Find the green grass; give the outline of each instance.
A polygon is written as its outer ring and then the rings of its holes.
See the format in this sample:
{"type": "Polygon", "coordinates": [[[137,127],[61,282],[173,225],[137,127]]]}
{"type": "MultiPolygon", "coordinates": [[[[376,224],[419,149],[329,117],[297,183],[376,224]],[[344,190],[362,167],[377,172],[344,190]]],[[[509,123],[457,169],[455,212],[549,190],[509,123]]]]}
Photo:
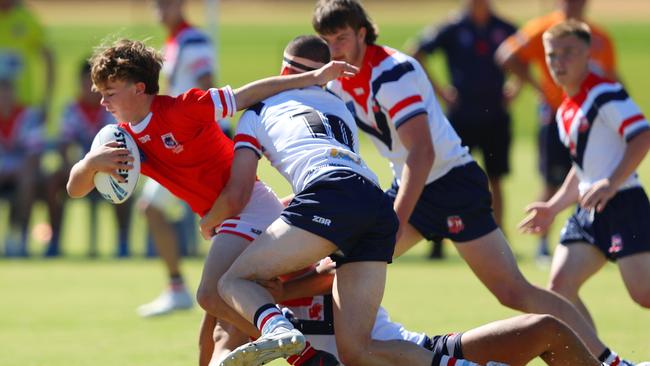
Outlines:
{"type": "MultiPolygon", "coordinates": [[[[195,363],[198,326],[200,312],[196,310],[159,319],[141,320],[133,312],[136,306],[153,298],[162,287],[165,277],[160,261],[136,258],[128,261],[111,260],[115,239],[114,226],[110,205],[103,205],[100,210],[100,259],[93,261],[84,259],[88,238],[87,224],[88,208],[83,200],[69,203],[64,232],[65,259],[47,261],[36,258],[18,261],[0,260],[0,365],[159,365],[185,365],[195,363]]],[[[465,329],[514,314],[498,304],[476,279],[451,248],[447,248],[449,259],[438,264],[423,260],[427,245],[421,245],[389,267],[389,277],[384,303],[395,320],[402,322],[410,329],[436,333],[465,329]]],[[[506,230],[524,272],[534,283],[544,286],[548,271],[538,269],[531,259],[535,238],[516,233],[514,226],[521,217],[524,205],[534,199],[539,189],[532,136],[536,130],[535,97],[528,89],[513,105],[515,138],[512,159],[513,172],[505,183],[506,203],[506,230]]],[[[220,78],[222,84],[241,85],[256,78],[277,73],[284,44],[296,34],[312,32],[308,23],[289,23],[280,25],[225,24],[221,30],[220,78]]],[[[603,339],[620,353],[633,360],[650,359],[648,345],[649,313],[633,304],[626,293],[615,266],[608,265],[588,283],[583,292],[584,299],[592,311],[603,339]]],[[[63,104],[77,93],[75,78],[80,60],[90,54],[92,47],[107,37],[123,36],[149,39],[152,45],[160,46],[165,36],[158,26],[140,25],[126,27],[59,25],[48,30],[57,57],[58,79],[49,130],[52,136],[58,131],[57,118],[63,104]]],[[[643,72],[647,64],[647,36],[650,32],[650,23],[610,23],[609,27],[617,46],[621,73],[628,89],[644,111],[650,111],[650,74],[643,72]]],[[[391,22],[381,28],[381,42],[399,48],[423,26],[424,22],[408,23],[391,22]]],[[[386,163],[378,157],[371,145],[363,138],[362,152],[371,167],[379,174],[384,186],[390,182],[390,172],[386,163]]],[[[265,163],[259,175],[281,195],[289,192],[289,186],[265,163]]],[[[142,218],[135,216],[132,237],[135,254],[144,252],[145,227],[142,218]]],[[[203,261],[193,259],[183,262],[188,283],[197,285],[203,261]]],[[[650,163],[646,162],[639,171],[646,184],[650,184],[650,163]]],[[[445,76],[441,58],[435,57],[432,64],[437,75],[445,76]]],[[[44,221],[47,217],[39,204],[32,223],[44,221]]],[[[2,210],[0,217],[0,238],[6,228],[6,210],[2,210]]],[[[38,254],[44,248],[35,240],[31,242],[33,253],[38,254]]],[[[558,224],[551,238],[557,238],[558,224]]]]}

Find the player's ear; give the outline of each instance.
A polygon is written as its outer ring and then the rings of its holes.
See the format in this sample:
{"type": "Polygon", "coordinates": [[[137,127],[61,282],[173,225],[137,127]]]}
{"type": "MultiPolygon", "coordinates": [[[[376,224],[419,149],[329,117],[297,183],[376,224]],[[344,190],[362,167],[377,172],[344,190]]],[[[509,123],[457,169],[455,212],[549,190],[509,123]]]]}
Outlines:
{"type": "Polygon", "coordinates": [[[366,27],[362,27],[364,26],[360,27],[356,33],[357,35],[357,39],[361,41],[363,43],[365,43],[365,39],[366,37],[367,31],[366,27]]]}
{"type": "Polygon", "coordinates": [[[144,94],[146,90],[146,86],[144,82],[137,82],[135,83],[136,91],[136,95],[144,94]]]}

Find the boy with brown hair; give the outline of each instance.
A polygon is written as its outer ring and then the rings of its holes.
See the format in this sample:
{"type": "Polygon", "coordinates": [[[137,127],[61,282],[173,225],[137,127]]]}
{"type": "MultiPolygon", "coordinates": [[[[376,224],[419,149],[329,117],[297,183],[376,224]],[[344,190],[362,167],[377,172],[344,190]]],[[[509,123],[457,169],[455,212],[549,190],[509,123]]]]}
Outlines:
{"type": "MultiPolygon", "coordinates": [[[[203,217],[209,212],[229,179],[233,155],[233,142],[224,135],[216,123],[218,119],[232,116],[236,110],[248,107],[267,97],[284,90],[322,84],[334,78],[353,74],[357,69],[343,62],[330,62],[322,67],[300,75],[273,77],[256,81],[234,90],[228,86],[206,90],[192,89],[176,97],[158,95],[158,77],[163,62],[157,51],[141,42],[123,39],[110,46],[97,49],[91,59],[93,84],[102,96],[101,104],[119,121],[119,125],[132,135],[143,157],[141,173],[155,179],[177,196],[187,202],[195,213],[203,217]]],[[[197,298],[200,305],[213,317],[227,321],[241,328],[252,327],[248,321],[241,318],[220,299],[217,289],[217,281],[254,237],[277,216],[279,203],[274,193],[261,182],[256,182],[251,200],[236,209],[241,213],[204,230],[213,240],[205,266],[197,298]]],[[[67,186],[68,193],[73,197],[83,197],[94,188],[93,177],[96,172],[105,172],[123,182],[116,169],[132,169],[130,153],[111,141],[90,152],[72,168],[67,186]]]]}

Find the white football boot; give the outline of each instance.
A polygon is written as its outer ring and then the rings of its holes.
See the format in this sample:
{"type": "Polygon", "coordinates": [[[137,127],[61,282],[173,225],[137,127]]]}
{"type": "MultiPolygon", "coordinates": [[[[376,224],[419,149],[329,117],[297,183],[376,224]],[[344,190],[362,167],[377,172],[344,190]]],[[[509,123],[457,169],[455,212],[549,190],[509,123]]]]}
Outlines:
{"type": "Polygon", "coordinates": [[[143,317],[149,317],[167,314],[176,310],[185,310],[193,307],[193,301],[192,297],[185,287],[180,288],[182,289],[174,289],[168,288],[152,302],[142,305],[137,308],[137,313],[143,317]]]}

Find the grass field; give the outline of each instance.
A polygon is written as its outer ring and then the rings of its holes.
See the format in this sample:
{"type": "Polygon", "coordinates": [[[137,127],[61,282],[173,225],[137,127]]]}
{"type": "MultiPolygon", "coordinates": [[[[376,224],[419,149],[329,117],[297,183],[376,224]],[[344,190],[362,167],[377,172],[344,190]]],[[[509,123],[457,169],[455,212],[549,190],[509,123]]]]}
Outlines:
{"type": "MultiPolygon", "coordinates": [[[[136,306],[156,296],[165,280],[159,261],[142,259],[145,233],[142,218],[134,218],[132,238],[136,259],[121,261],[111,259],[115,238],[113,220],[108,205],[101,207],[100,259],[92,261],[84,258],[89,235],[85,223],[89,212],[84,201],[70,202],[64,230],[64,247],[66,258],[48,261],[36,258],[18,261],[0,260],[0,365],[184,365],[196,363],[196,336],[201,313],[197,310],[157,319],[140,320],[134,312],[136,306]]],[[[411,329],[435,333],[466,329],[493,320],[516,314],[500,306],[475,278],[450,247],[447,261],[433,263],[422,259],[429,247],[423,243],[391,265],[384,303],[393,317],[411,329]]],[[[80,60],[90,54],[92,48],[104,39],[120,36],[150,39],[152,45],[162,45],[165,33],[153,23],[150,9],[136,1],[98,2],[50,2],[41,0],[32,2],[39,14],[49,24],[48,35],[56,53],[58,71],[56,93],[49,129],[51,135],[57,132],[56,116],[64,102],[76,94],[75,74],[80,60]],[[86,8],[95,10],[95,16],[86,16],[86,8]]],[[[311,1],[259,2],[225,1],[221,8],[220,51],[220,82],[237,86],[259,77],[275,74],[279,68],[281,49],[295,34],[312,32],[308,21],[311,1]]],[[[547,270],[538,268],[531,259],[535,238],[517,234],[514,228],[525,204],[533,200],[538,192],[533,137],[535,129],[534,95],[528,90],[513,106],[515,138],[512,157],[512,173],[506,181],[506,230],[525,274],[534,284],[545,285],[547,270]]],[[[603,339],[615,350],[632,360],[650,359],[650,313],[633,304],[626,293],[615,266],[609,264],[584,288],[583,297],[591,310],[603,339]]],[[[649,7],[645,1],[633,0],[614,5],[606,0],[594,1],[593,14],[609,28],[617,47],[620,72],[630,93],[645,112],[650,111],[650,74],[644,71],[648,62],[647,48],[650,32],[649,7]]],[[[455,3],[450,1],[412,2],[365,1],[381,27],[380,42],[400,48],[429,21],[441,19],[455,3]]],[[[549,9],[550,1],[498,1],[498,8],[518,22],[549,9]]],[[[390,182],[390,171],[364,138],[362,152],[385,186],[390,182]]],[[[264,163],[260,176],[281,195],[289,192],[289,186],[264,163]]],[[[200,258],[184,262],[188,284],[197,285],[202,265],[200,258]]],[[[644,182],[650,185],[650,163],[646,162],[639,171],[644,182]]],[[[39,204],[32,223],[44,221],[46,217],[39,204]]],[[[445,75],[439,57],[433,61],[436,74],[445,75]]],[[[0,237],[4,236],[6,212],[0,212],[0,237]]],[[[41,243],[32,239],[32,252],[37,255],[43,249],[41,243]]],[[[200,7],[192,5],[192,17],[201,21],[200,7]]],[[[557,238],[557,226],[552,238],[557,238]]]]}

